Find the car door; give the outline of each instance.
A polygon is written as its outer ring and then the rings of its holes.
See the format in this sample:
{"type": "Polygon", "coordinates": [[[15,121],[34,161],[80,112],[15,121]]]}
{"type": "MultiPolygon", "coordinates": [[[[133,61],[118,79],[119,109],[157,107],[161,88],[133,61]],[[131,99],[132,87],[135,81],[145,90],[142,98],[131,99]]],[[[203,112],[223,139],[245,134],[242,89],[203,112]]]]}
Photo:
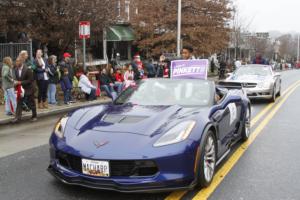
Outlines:
{"type": "Polygon", "coordinates": [[[241,110],[241,100],[237,99],[232,99],[228,96],[221,102],[217,105],[216,104],[217,109],[216,111],[212,116],[213,120],[217,123],[216,124],[218,131],[218,140],[220,149],[219,150],[220,155],[221,155],[226,151],[227,151],[236,138],[236,135],[240,120],[241,110]]]}
{"type": "Polygon", "coordinates": [[[281,88],[281,77],[279,73],[275,73],[274,75],[276,80],[276,91],[279,92],[281,88]]]}
{"type": "Polygon", "coordinates": [[[280,73],[275,73],[277,72],[272,71],[272,74],[275,86],[276,86],[275,91],[276,93],[280,91],[281,87],[281,77],[280,73]]]}

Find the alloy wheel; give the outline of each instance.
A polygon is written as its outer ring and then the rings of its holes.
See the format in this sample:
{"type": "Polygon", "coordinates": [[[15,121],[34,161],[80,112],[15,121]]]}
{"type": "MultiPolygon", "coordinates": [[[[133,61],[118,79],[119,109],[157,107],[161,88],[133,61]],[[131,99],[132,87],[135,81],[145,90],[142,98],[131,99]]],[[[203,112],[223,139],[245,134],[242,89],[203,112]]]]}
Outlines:
{"type": "Polygon", "coordinates": [[[215,143],[213,137],[214,136],[209,136],[206,143],[205,147],[204,162],[204,176],[207,182],[210,182],[212,179],[214,174],[216,162],[216,152],[215,143]]]}
{"type": "Polygon", "coordinates": [[[251,130],[250,131],[251,122],[250,111],[248,107],[246,113],[245,129],[245,134],[247,138],[249,137],[251,130]]]}

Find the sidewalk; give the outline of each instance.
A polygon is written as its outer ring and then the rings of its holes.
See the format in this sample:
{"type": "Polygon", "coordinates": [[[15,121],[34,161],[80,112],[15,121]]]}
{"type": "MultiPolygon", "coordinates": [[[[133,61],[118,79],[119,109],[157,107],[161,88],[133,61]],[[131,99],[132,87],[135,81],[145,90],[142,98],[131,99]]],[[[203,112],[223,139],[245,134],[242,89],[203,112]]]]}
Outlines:
{"type": "MultiPolygon", "coordinates": [[[[67,105],[63,104],[55,105],[49,105],[49,109],[37,109],[38,118],[44,117],[52,115],[59,115],[59,114],[68,112],[82,107],[100,104],[109,102],[111,101],[109,98],[105,97],[101,97],[94,101],[88,102],[90,101],[82,101],[84,102],[79,101],[73,104],[67,105]]],[[[5,110],[4,105],[0,105],[0,125],[9,124],[14,117],[5,115],[5,110]]],[[[28,112],[23,111],[22,120],[27,120],[31,118],[31,112],[32,111],[28,112]]]]}

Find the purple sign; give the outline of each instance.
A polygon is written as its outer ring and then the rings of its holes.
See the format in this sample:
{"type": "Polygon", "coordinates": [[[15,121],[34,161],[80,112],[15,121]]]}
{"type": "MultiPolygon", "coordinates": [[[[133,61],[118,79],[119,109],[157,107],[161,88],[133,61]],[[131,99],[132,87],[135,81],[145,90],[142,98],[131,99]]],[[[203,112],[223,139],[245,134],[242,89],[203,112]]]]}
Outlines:
{"type": "Polygon", "coordinates": [[[204,59],[200,60],[180,60],[172,61],[171,64],[171,78],[176,79],[199,79],[206,80],[207,78],[207,74],[209,62],[207,59],[204,59]]]}

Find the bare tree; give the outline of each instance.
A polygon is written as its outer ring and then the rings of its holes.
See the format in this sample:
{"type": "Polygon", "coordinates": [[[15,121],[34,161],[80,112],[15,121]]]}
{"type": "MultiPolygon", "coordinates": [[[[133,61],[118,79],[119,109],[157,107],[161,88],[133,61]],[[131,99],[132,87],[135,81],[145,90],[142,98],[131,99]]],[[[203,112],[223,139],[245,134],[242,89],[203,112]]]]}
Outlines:
{"type": "MultiPolygon", "coordinates": [[[[195,50],[198,55],[206,54],[210,54],[220,50],[226,47],[228,43],[230,30],[229,25],[229,21],[231,17],[232,8],[230,0],[215,0],[211,1],[201,0],[187,0],[183,2],[182,9],[182,37],[184,45],[188,44],[194,46],[195,50]]],[[[134,26],[138,36],[138,45],[142,50],[150,52],[151,55],[157,55],[163,52],[163,51],[174,52],[176,48],[177,14],[177,1],[165,0],[153,0],[150,5],[148,1],[135,1],[136,10],[138,10],[133,19],[133,26],[134,26]]]]}
{"type": "Polygon", "coordinates": [[[7,30],[12,30],[18,32],[26,32],[30,37],[40,41],[43,44],[48,44],[58,49],[60,53],[72,47],[75,39],[78,38],[78,25],[80,20],[87,20],[92,22],[92,32],[97,33],[102,32],[102,29],[115,20],[115,12],[112,12],[111,8],[115,7],[115,0],[55,0],[51,1],[37,0],[34,1],[30,0],[21,0],[17,1],[9,0],[3,0],[0,12],[5,20],[5,26],[7,30]]]}
{"type": "Polygon", "coordinates": [[[292,61],[296,60],[297,56],[297,46],[298,44],[297,37],[290,34],[286,34],[281,36],[276,40],[280,41],[280,47],[279,51],[280,55],[283,59],[288,61],[292,61]]]}

